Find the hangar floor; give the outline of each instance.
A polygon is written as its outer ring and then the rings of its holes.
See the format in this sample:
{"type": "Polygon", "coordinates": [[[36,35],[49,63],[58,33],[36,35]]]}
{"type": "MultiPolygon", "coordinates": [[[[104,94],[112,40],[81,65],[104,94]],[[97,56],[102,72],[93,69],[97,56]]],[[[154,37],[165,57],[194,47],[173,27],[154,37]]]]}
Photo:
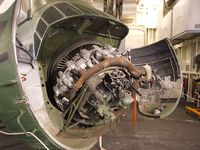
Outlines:
{"type": "MultiPolygon", "coordinates": [[[[103,137],[103,145],[105,149],[110,150],[191,150],[200,150],[200,144],[199,140],[200,136],[200,121],[185,113],[185,103],[183,100],[179,105],[174,113],[169,117],[165,119],[159,120],[149,118],[145,118],[140,115],[137,116],[137,123],[136,128],[133,128],[131,122],[131,113],[129,112],[123,119],[116,130],[109,133],[103,137]]],[[[30,148],[24,145],[17,140],[16,141],[16,137],[11,137],[5,136],[0,134],[0,150],[30,150],[30,148]]],[[[92,149],[93,150],[98,150],[98,144],[92,149]]]]}

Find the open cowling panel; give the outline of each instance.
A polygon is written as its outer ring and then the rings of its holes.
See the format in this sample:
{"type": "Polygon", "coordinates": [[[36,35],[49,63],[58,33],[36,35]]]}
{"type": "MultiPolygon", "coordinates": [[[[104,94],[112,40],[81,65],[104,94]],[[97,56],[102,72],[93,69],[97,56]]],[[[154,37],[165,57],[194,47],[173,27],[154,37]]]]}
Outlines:
{"type": "Polygon", "coordinates": [[[148,71],[152,73],[151,79],[149,81],[148,87],[144,88],[140,88],[139,90],[142,95],[141,97],[138,97],[138,107],[140,112],[144,115],[154,117],[162,118],[166,117],[173,112],[177,105],[179,101],[182,90],[182,81],[180,67],[173,48],[168,38],[148,46],[136,49],[132,49],[130,52],[131,54],[131,59],[132,63],[136,66],[143,66],[147,64],[152,68],[148,71]]]}

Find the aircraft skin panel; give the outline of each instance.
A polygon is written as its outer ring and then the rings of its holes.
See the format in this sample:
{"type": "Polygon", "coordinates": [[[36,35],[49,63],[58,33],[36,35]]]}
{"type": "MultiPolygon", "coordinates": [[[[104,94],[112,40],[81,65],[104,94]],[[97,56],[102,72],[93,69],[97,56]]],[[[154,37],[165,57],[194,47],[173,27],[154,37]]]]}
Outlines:
{"type": "Polygon", "coordinates": [[[173,48],[169,40],[170,39],[164,39],[162,40],[147,46],[141,48],[131,49],[132,63],[138,66],[142,66],[146,64],[150,65],[153,72],[154,83],[152,87],[145,91],[141,91],[142,95],[143,95],[143,101],[140,97],[141,102],[151,98],[151,102],[147,101],[139,104],[139,109],[141,113],[147,116],[157,117],[160,118],[164,118],[171,114],[175,109],[177,106],[179,102],[182,90],[182,76],[179,63],[177,59],[173,48]],[[162,104],[165,109],[158,115],[153,115],[153,111],[159,109],[157,108],[162,107],[162,104]],[[152,98],[149,94],[150,93],[154,93],[155,97],[152,98]],[[145,109],[146,105],[152,105],[153,107],[146,108],[145,109]],[[147,94],[147,90],[149,90],[149,93],[147,94]]]}
{"type": "MultiPolygon", "coordinates": [[[[3,73],[0,77],[0,93],[1,97],[0,106],[0,120],[5,124],[8,131],[15,133],[26,133],[30,132],[37,136],[41,141],[45,141],[45,145],[50,149],[64,149],[59,146],[53,141],[52,141],[50,136],[41,129],[41,127],[33,114],[32,110],[30,108],[27,98],[22,89],[20,80],[16,68],[16,59],[13,42],[13,38],[15,38],[15,34],[13,30],[14,25],[13,24],[13,20],[16,19],[16,10],[18,5],[20,1],[15,2],[7,11],[2,14],[0,18],[1,26],[1,34],[0,39],[1,37],[0,48],[0,72],[3,73]]],[[[23,135],[19,135],[20,140],[24,142],[32,147],[36,149],[44,148],[41,143],[32,136],[23,135]]],[[[88,142],[83,140],[79,140],[80,142],[85,143],[85,148],[82,148],[78,145],[76,145],[76,140],[69,140],[72,144],[72,146],[74,142],[75,147],[80,147],[76,149],[81,150],[92,148],[90,147],[96,143],[92,138],[89,144],[88,142]]],[[[77,148],[72,148],[73,150],[77,148]]],[[[66,148],[66,146],[62,145],[63,146],[66,148]]],[[[68,147],[67,149],[71,149],[68,147]]]]}
{"type": "MultiPolygon", "coordinates": [[[[45,140],[48,146],[53,149],[58,148],[48,137],[46,134],[44,134],[31,112],[29,107],[30,107],[27,103],[26,99],[21,87],[21,82],[20,84],[15,66],[15,59],[12,40],[14,34],[12,34],[13,20],[13,14],[15,14],[15,2],[0,18],[0,23],[2,20],[6,20],[6,24],[2,31],[2,35],[0,45],[0,74],[1,72],[0,81],[0,120],[5,124],[8,131],[16,133],[27,132],[34,132],[34,134],[38,136],[41,140],[45,140]]],[[[41,148],[41,144],[32,136],[20,135],[19,138],[23,141],[31,145],[36,148],[41,148]]]]}
{"type": "MultiPolygon", "coordinates": [[[[79,21],[83,20],[83,18],[87,19],[92,22],[96,20],[100,20],[105,23],[98,29],[92,29],[88,31],[91,34],[100,34],[98,35],[104,38],[105,36],[110,39],[110,36],[113,40],[113,41],[117,40],[117,47],[119,46],[120,42],[128,33],[128,29],[124,24],[119,21],[115,20],[114,17],[111,16],[93,8],[85,2],[79,3],[80,0],[76,1],[68,0],[64,0],[66,1],[52,1],[49,3],[45,3],[50,1],[46,1],[42,7],[36,3],[40,3],[40,1],[34,2],[32,7],[36,7],[39,9],[32,14],[31,19],[28,23],[22,21],[22,24],[20,23],[18,31],[19,31],[18,36],[22,43],[27,43],[27,39],[31,39],[31,43],[35,42],[34,47],[35,52],[34,53],[34,57],[38,57],[38,56],[40,49],[44,43],[44,38],[46,38],[47,34],[51,28],[57,24],[67,21],[70,23],[74,21],[75,20],[79,20],[79,21]],[[32,30],[28,34],[25,30],[32,30]],[[31,24],[32,28],[28,29],[31,24]],[[107,26],[107,29],[102,27],[107,26]],[[53,17],[51,14],[52,12],[54,15],[53,17]],[[109,27],[111,29],[108,31],[109,27]],[[110,26],[107,25],[110,24],[110,26]]],[[[79,22],[80,25],[84,22],[79,22]]]]}

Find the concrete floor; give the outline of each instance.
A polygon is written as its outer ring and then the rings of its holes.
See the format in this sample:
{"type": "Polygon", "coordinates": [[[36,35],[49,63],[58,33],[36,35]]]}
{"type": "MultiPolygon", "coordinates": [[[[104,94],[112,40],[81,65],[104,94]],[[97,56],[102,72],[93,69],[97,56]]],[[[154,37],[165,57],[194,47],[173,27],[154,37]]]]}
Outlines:
{"type": "MultiPolygon", "coordinates": [[[[179,105],[174,113],[169,117],[165,119],[160,120],[142,117],[141,115],[137,115],[137,124],[135,128],[132,127],[131,118],[131,112],[128,113],[119,124],[117,129],[106,134],[103,138],[103,146],[108,150],[200,150],[200,141],[199,143],[200,136],[200,121],[185,113],[185,103],[183,100],[179,105]]],[[[5,136],[0,134],[0,150],[30,150],[30,148],[24,145],[17,140],[16,141],[16,137],[11,137],[5,136]]],[[[98,150],[98,144],[92,149],[93,150],[98,150]]]]}
{"type": "MultiPolygon", "coordinates": [[[[140,115],[137,116],[137,124],[135,129],[131,123],[131,113],[127,114],[127,115],[121,122],[116,130],[116,131],[109,133],[103,137],[103,145],[105,149],[110,150],[114,150],[112,149],[119,150],[200,150],[200,121],[187,114],[185,111],[185,103],[186,102],[182,101],[177,108],[174,113],[165,119],[158,119],[146,118],[140,115]]],[[[98,150],[97,144],[92,150],[98,150]]]]}

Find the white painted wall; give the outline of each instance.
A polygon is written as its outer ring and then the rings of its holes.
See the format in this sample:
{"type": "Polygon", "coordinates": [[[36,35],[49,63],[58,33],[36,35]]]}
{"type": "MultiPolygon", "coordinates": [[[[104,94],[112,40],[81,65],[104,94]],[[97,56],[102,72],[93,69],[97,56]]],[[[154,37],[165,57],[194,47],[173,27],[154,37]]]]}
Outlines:
{"type": "Polygon", "coordinates": [[[136,48],[144,46],[144,38],[145,38],[143,29],[138,28],[131,26],[129,26],[129,33],[125,39],[125,49],[136,48]]]}

